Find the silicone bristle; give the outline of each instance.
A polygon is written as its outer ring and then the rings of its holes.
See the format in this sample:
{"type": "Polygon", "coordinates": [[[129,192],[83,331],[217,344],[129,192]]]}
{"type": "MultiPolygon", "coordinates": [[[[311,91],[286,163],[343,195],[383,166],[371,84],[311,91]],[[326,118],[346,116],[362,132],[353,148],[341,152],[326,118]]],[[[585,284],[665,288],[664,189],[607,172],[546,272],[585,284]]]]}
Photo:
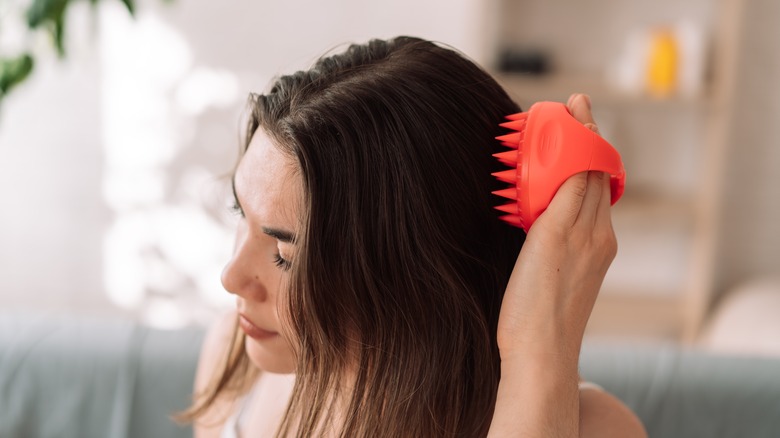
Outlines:
{"type": "Polygon", "coordinates": [[[506,116],[506,120],[507,119],[511,121],[516,121],[525,120],[529,117],[527,112],[520,112],[522,113],[518,113],[506,116]]]}
{"type": "Polygon", "coordinates": [[[521,131],[525,128],[526,122],[525,120],[516,120],[508,122],[502,123],[499,126],[517,131],[521,131]]]}
{"type": "Polygon", "coordinates": [[[509,224],[520,228],[524,228],[523,226],[523,222],[520,216],[512,214],[508,215],[500,216],[499,219],[503,220],[509,224]]]}
{"type": "Polygon", "coordinates": [[[517,200],[518,198],[518,193],[516,188],[512,187],[513,188],[509,188],[495,191],[491,192],[495,195],[503,197],[509,199],[513,200],[517,200]]]}
{"type": "Polygon", "coordinates": [[[492,173],[492,175],[501,181],[513,184],[517,183],[517,169],[509,169],[509,170],[492,173]]]}
{"type": "Polygon", "coordinates": [[[519,144],[522,138],[522,134],[521,132],[517,132],[515,133],[507,134],[505,135],[496,137],[496,139],[505,142],[513,144],[519,144]]]}
{"type": "Polygon", "coordinates": [[[514,150],[505,152],[493,154],[493,156],[500,160],[503,163],[513,167],[516,167],[518,160],[518,152],[514,150]]]}
{"type": "MultiPolygon", "coordinates": [[[[501,123],[500,126],[504,128],[516,131],[496,138],[503,145],[515,149],[505,152],[493,154],[499,161],[511,167],[513,167],[508,170],[491,174],[501,181],[513,184],[513,187],[492,192],[495,195],[515,201],[517,201],[519,194],[516,186],[518,182],[518,178],[524,133],[528,117],[528,113],[523,112],[514,114],[505,117],[509,122],[501,123]]],[[[494,207],[496,209],[510,214],[498,217],[503,221],[513,226],[525,229],[521,214],[522,213],[517,202],[512,202],[507,204],[494,207]]]]}
{"type": "Polygon", "coordinates": [[[508,204],[497,206],[496,205],[495,209],[511,214],[516,215],[519,213],[518,208],[518,204],[514,202],[508,204]]]}

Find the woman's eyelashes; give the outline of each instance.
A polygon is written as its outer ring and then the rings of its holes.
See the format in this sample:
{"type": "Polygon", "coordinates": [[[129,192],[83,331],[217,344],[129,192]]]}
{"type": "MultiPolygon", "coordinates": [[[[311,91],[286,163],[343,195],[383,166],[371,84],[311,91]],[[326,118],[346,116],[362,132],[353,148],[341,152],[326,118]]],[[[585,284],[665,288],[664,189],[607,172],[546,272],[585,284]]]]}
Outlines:
{"type": "Polygon", "coordinates": [[[285,271],[289,270],[291,266],[290,262],[281,257],[280,253],[276,253],[275,255],[274,253],[274,262],[277,267],[285,271]]]}
{"type": "Polygon", "coordinates": [[[234,199],[234,201],[231,207],[229,207],[230,211],[234,214],[239,216],[243,218],[244,214],[243,210],[237,200],[234,199]]]}

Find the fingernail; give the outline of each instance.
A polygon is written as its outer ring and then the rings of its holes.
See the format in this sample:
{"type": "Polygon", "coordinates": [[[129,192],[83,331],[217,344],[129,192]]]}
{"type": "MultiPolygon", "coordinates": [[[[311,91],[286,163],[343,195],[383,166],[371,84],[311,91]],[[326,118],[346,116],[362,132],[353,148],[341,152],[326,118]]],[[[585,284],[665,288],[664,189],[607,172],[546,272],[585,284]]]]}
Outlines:
{"type": "Polygon", "coordinates": [[[589,110],[591,109],[591,100],[588,94],[582,94],[583,99],[585,99],[586,105],[589,110]]]}
{"type": "Polygon", "coordinates": [[[586,123],[584,126],[594,132],[598,134],[600,134],[598,127],[595,123],[586,123]]]}

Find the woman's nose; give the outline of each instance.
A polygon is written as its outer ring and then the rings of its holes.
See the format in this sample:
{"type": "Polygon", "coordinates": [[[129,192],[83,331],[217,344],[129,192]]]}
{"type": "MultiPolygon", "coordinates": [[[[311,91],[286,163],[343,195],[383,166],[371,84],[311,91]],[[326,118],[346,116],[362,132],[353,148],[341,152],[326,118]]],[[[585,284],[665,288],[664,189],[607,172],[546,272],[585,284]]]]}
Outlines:
{"type": "Polygon", "coordinates": [[[268,295],[267,290],[262,280],[260,269],[262,265],[258,259],[259,255],[253,251],[250,244],[245,237],[239,236],[237,239],[233,255],[222,271],[221,280],[222,284],[226,291],[239,296],[247,300],[260,301],[267,299],[268,295]]]}

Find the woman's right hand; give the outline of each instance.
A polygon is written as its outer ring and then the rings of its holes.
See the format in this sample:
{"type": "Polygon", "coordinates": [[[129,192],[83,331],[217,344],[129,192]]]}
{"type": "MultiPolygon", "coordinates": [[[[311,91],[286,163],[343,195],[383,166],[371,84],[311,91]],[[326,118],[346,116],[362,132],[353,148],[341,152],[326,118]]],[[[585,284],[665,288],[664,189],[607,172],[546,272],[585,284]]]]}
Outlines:
{"type": "MultiPolygon", "coordinates": [[[[578,366],[580,349],[585,328],[606,272],[616,254],[617,246],[610,215],[611,197],[609,177],[600,172],[584,172],[571,177],[561,186],[548,207],[530,229],[507,286],[499,319],[497,337],[501,360],[501,374],[494,414],[489,433],[490,437],[520,436],[539,437],[647,437],[638,418],[617,399],[605,392],[593,391],[586,397],[580,398],[578,366]]],[[[584,95],[573,95],[567,105],[574,118],[598,133],[590,112],[590,99],[584,95]]]]}
{"type": "MultiPolygon", "coordinates": [[[[564,355],[571,360],[577,360],[585,328],[605,275],[617,252],[617,244],[611,221],[611,197],[609,176],[601,172],[583,172],[571,177],[563,183],[548,207],[530,229],[509,281],[502,305],[497,334],[502,363],[530,355],[564,355]]],[[[587,127],[598,132],[590,111],[590,99],[580,93],[569,98],[568,107],[573,116],[587,127]]]]}

